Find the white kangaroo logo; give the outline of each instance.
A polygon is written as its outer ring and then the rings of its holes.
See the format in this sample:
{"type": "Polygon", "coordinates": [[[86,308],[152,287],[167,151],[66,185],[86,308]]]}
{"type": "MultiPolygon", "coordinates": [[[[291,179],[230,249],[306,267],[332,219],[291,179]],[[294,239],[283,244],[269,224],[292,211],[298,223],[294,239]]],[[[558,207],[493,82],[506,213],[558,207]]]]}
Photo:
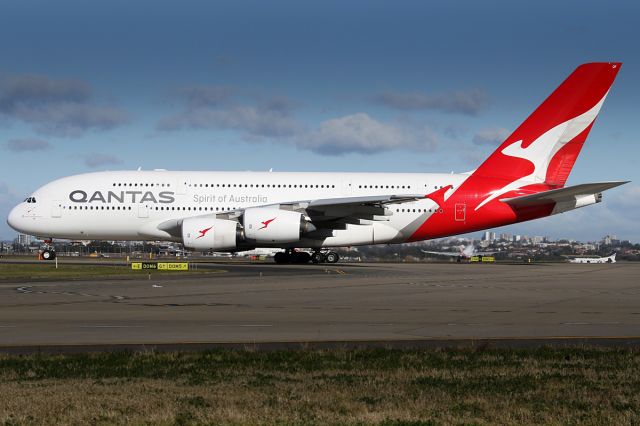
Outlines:
{"type": "Polygon", "coordinates": [[[556,153],[565,145],[585,130],[595,119],[608,93],[608,91],[599,102],[589,110],[582,114],[566,121],[554,127],[538,137],[535,141],[525,148],[522,147],[522,139],[512,143],[500,151],[505,155],[530,161],[534,166],[534,171],[530,174],[514,181],[499,189],[493,191],[474,209],[477,210],[490,201],[506,193],[534,183],[541,183],[545,181],[549,163],[556,153]]]}

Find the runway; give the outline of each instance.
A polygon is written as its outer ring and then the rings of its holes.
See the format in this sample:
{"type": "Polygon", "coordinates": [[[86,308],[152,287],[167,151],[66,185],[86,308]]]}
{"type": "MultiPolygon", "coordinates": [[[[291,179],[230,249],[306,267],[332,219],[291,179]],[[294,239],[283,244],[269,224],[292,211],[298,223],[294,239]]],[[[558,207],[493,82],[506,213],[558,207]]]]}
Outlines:
{"type": "Polygon", "coordinates": [[[640,264],[619,262],[601,265],[555,264],[354,264],[287,266],[268,264],[215,263],[220,273],[177,277],[169,274],[130,279],[99,279],[62,282],[0,282],[0,351],[26,347],[107,347],[111,345],[194,346],[212,347],[221,344],[287,346],[302,344],[376,342],[380,344],[488,340],[505,342],[621,339],[627,342],[640,342],[640,264]]]}

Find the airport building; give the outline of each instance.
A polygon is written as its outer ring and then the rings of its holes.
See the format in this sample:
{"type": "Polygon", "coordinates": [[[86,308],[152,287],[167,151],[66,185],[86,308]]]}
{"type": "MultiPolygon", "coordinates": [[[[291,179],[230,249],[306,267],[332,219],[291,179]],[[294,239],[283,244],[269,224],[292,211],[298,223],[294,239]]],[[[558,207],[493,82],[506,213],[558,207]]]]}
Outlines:
{"type": "Polygon", "coordinates": [[[29,246],[33,240],[33,238],[31,235],[23,234],[18,234],[18,236],[17,241],[19,245],[25,246],[29,246]]]}

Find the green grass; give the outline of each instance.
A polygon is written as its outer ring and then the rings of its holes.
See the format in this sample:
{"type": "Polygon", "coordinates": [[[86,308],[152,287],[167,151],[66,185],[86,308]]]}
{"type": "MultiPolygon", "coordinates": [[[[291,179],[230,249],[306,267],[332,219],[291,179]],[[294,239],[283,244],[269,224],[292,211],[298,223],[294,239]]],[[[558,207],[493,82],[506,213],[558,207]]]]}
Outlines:
{"type": "Polygon", "coordinates": [[[0,356],[0,422],[12,424],[81,423],[120,423],[189,424],[200,423],[251,424],[365,424],[401,425],[461,424],[637,424],[640,420],[640,350],[591,348],[555,349],[544,348],[533,350],[381,350],[291,351],[261,352],[220,350],[200,353],[125,353],[60,356],[0,356]]]}
{"type": "Polygon", "coordinates": [[[154,274],[169,274],[173,275],[188,274],[218,273],[223,271],[220,269],[204,269],[184,271],[146,270],[132,270],[130,266],[106,266],[67,264],[59,263],[57,270],[54,263],[50,262],[43,262],[36,264],[14,264],[0,263],[0,281],[34,279],[52,280],[73,279],[96,277],[131,276],[132,277],[138,276],[143,277],[149,273],[154,274]]]}

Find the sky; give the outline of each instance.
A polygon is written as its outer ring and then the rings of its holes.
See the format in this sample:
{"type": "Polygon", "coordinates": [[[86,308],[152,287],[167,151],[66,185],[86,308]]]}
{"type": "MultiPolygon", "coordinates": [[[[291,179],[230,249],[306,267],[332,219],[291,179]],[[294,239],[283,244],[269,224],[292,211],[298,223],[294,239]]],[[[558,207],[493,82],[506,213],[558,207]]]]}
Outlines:
{"type": "MultiPolygon", "coordinates": [[[[412,1],[228,1],[108,1],[3,1],[0,17],[0,217],[41,185],[56,178],[89,171],[130,169],[213,170],[463,172],[474,169],[581,63],[596,61],[622,61],[623,66],[567,184],[628,179],[630,183],[607,192],[603,203],[558,216],[498,229],[502,232],[595,241],[608,234],[640,243],[640,146],[638,142],[640,109],[639,3],[631,1],[602,2],[596,1],[462,1],[440,2],[412,1]]],[[[0,239],[13,239],[17,234],[1,220],[0,239]]]]}

